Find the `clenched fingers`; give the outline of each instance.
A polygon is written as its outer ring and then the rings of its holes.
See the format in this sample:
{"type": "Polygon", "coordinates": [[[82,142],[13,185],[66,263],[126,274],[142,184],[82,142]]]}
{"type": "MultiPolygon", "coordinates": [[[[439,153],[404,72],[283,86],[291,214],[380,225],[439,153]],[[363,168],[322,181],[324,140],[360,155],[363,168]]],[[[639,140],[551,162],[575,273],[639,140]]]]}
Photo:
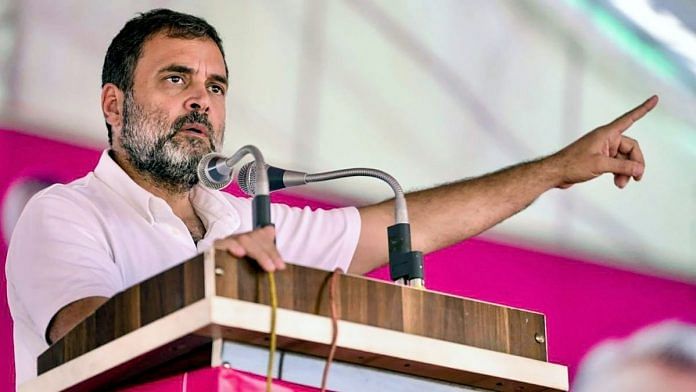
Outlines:
{"type": "Polygon", "coordinates": [[[618,151],[621,155],[619,158],[627,159],[638,163],[642,166],[643,170],[640,171],[638,175],[632,176],[636,181],[640,181],[643,175],[644,171],[645,163],[643,154],[637,141],[636,140],[626,136],[622,136],[621,139],[618,151]]]}
{"type": "MultiPolygon", "coordinates": [[[[630,182],[631,176],[623,174],[616,174],[615,172],[614,177],[614,183],[618,188],[622,189],[630,182]]],[[[614,158],[618,159],[622,159],[624,160],[628,159],[628,156],[618,152],[616,156],[614,158]]]]}
{"type": "Polygon", "coordinates": [[[595,170],[597,174],[606,173],[613,173],[615,176],[615,185],[622,189],[628,182],[629,177],[636,177],[642,174],[642,164],[628,159],[624,159],[620,155],[615,158],[603,156],[597,158],[595,170]]]}
{"type": "Polygon", "coordinates": [[[217,249],[226,250],[236,257],[248,257],[256,260],[263,269],[267,271],[272,271],[285,268],[285,264],[274,243],[275,231],[272,225],[264,228],[241,234],[233,235],[222,239],[216,240],[214,244],[217,249]]]}

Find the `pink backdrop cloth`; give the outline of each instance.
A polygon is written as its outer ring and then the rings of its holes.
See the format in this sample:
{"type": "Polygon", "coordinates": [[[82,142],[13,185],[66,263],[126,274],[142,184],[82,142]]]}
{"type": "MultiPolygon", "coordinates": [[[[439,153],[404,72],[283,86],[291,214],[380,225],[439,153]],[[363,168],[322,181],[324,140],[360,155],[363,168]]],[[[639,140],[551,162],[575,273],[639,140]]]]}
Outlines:
{"type": "MultiPolygon", "coordinates": [[[[425,264],[427,283],[429,289],[545,313],[547,324],[548,357],[550,361],[569,366],[571,377],[583,355],[595,344],[607,338],[626,336],[640,327],[666,319],[678,319],[696,325],[696,285],[617,269],[570,257],[517,247],[481,239],[471,239],[427,256],[425,264]]],[[[37,179],[59,182],[68,182],[83,175],[94,168],[99,157],[100,151],[7,130],[0,130],[0,204],[4,199],[11,185],[25,179],[37,179]]],[[[9,390],[14,384],[11,325],[6,296],[2,296],[0,306],[0,390],[9,390]]],[[[272,196],[274,201],[281,201],[292,205],[329,206],[322,203],[280,194],[272,196]]],[[[388,279],[388,268],[382,268],[370,273],[374,277],[388,279]]],[[[0,240],[0,259],[3,266],[8,245],[0,240]]],[[[0,279],[0,291],[5,292],[6,281],[3,273],[0,279]]],[[[236,195],[240,190],[231,190],[236,195]]]]}
{"type": "MultiPolygon", "coordinates": [[[[212,392],[265,392],[266,381],[265,377],[241,371],[219,367],[205,368],[187,372],[168,377],[155,381],[122,390],[124,392],[151,392],[170,391],[193,392],[203,391],[212,392]]],[[[283,381],[274,380],[272,390],[276,392],[300,392],[319,391],[317,389],[283,381]]]]}

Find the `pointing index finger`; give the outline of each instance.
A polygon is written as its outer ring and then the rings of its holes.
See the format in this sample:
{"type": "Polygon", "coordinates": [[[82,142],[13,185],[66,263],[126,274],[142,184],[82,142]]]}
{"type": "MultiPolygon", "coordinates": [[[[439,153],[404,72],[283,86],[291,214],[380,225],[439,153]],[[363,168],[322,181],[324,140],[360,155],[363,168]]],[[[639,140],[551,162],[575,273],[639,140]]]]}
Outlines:
{"type": "Polygon", "coordinates": [[[653,95],[644,102],[635,108],[627,112],[613,121],[610,125],[612,125],[612,128],[621,133],[628,129],[632,124],[640,119],[657,105],[659,99],[657,95],[653,95]]]}

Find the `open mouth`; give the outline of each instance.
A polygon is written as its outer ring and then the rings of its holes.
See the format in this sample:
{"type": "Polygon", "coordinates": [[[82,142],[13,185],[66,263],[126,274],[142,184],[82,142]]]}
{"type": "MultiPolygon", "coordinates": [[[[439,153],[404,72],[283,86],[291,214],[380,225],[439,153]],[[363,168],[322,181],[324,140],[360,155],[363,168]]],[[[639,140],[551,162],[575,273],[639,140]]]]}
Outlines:
{"type": "Polygon", "coordinates": [[[204,125],[200,124],[194,124],[188,123],[190,124],[185,124],[180,129],[188,134],[198,135],[197,136],[208,138],[208,130],[204,125]]]}

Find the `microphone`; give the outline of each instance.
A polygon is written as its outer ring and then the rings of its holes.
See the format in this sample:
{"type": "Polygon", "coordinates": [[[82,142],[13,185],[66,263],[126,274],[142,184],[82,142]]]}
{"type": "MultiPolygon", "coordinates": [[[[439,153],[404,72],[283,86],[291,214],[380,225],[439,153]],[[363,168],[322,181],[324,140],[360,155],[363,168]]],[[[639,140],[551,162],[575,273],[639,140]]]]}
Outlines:
{"type": "Polygon", "coordinates": [[[249,154],[253,156],[255,160],[257,168],[260,172],[255,181],[255,194],[252,202],[253,228],[261,228],[272,224],[271,218],[268,177],[266,171],[260,168],[266,167],[264,157],[258,148],[252,145],[245,145],[228,158],[218,153],[210,153],[203,157],[199,163],[197,169],[197,175],[200,183],[206,187],[217,190],[224,188],[232,181],[232,173],[234,165],[240,161],[245,155],[249,154]]]}
{"type": "Polygon", "coordinates": [[[211,153],[204,156],[199,163],[197,169],[197,175],[200,183],[204,186],[211,189],[217,190],[227,187],[232,181],[232,177],[233,165],[227,165],[227,158],[221,154],[215,153],[211,153]]]}
{"type": "MultiPolygon", "coordinates": [[[[266,171],[268,176],[269,186],[269,191],[271,192],[285,188],[290,187],[307,184],[307,173],[283,169],[265,164],[266,171]]],[[[246,195],[253,196],[255,195],[257,176],[257,166],[253,160],[243,165],[240,169],[237,176],[237,182],[240,188],[246,195]]]]}
{"type": "Polygon", "coordinates": [[[410,225],[408,219],[408,214],[404,192],[396,179],[387,173],[380,170],[367,168],[358,168],[346,169],[314,174],[309,174],[297,171],[288,170],[266,165],[260,165],[252,161],[242,166],[237,176],[237,182],[244,193],[250,196],[255,196],[259,175],[258,170],[263,166],[268,177],[270,191],[311,183],[356,176],[364,176],[376,178],[386,182],[392,189],[395,195],[395,224],[388,227],[388,243],[390,267],[390,274],[393,281],[417,287],[424,288],[423,255],[421,251],[412,251],[411,244],[410,225]]]}

